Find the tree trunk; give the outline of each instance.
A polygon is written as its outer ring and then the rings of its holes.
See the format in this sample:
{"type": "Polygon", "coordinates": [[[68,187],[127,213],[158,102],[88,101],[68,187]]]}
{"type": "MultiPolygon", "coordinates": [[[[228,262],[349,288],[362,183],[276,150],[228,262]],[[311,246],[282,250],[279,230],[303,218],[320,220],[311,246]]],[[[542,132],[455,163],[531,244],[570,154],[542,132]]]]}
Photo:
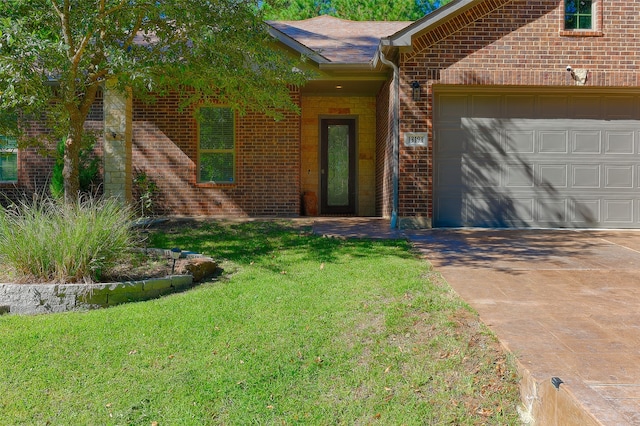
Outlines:
{"type": "Polygon", "coordinates": [[[69,134],[65,142],[65,146],[63,168],[64,190],[64,199],[66,203],[70,203],[77,202],[79,195],[80,188],[79,177],[79,154],[82,141],[83,129],[83,123],[76,123],[75,120],[71,119],[69,134]]]}

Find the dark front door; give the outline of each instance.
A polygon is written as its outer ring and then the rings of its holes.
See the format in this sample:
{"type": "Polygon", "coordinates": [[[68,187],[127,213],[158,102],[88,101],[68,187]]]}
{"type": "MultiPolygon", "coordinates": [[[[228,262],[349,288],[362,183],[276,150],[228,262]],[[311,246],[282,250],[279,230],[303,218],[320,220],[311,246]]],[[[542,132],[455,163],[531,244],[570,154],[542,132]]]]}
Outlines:
{"type": "Polygon", "coordinates": [[[355,119],[323,119],[321,123],[321,214],[355,214],[355,119]]]}

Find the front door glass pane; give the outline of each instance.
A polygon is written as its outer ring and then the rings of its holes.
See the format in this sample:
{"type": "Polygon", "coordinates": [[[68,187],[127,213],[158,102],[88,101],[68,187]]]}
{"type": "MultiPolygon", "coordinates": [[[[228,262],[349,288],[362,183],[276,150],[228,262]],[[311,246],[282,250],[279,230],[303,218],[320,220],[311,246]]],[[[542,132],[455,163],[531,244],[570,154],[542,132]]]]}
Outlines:
{"type": "Polygon", "coordinates": [[[349,125],[328,125],[328,143],[327,150],[328,160],[327,193],[327,204],[330,206],[345,206],[349,205],[349,125]]]}

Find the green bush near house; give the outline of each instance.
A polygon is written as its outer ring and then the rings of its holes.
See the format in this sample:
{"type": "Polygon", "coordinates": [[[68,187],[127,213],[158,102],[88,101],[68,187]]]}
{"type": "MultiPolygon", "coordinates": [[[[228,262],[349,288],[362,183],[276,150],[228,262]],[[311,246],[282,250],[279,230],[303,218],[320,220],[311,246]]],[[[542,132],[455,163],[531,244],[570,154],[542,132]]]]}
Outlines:
{"type": "Polygon", "coordinates": [[[134,235],[129,226],[132,216],[131,210],[114,200],[101,200],[88,197],[73,203],[66,203],[60,199],[41,198],[31,202],[25,202],[0,210],[0,260],[16,280],[34,280],[38,282],[77,282],[94,281],[98,279],[102,271],[118,262],[122,257],[128,253],[134,242],[134,235]]]}
{"type": "MultiPolygon", "coordinates": [[[[87,135],[87,140],[83,141],[83,146],[80,151],[79,157],[80,165],[79,174],[80,190],[84,193],[89,193],[98,176],[100,160],[93,155],[93,146],[96,139],[91,135],[87,135]]],[[[51,181],[49,187],[52,196],[56,198],[62,198],[64,194],[64,180],[63,176],[64,158],[64,150],[65,152],[64,140],[61,140],[56,147],[56,158],[52,172],[51,181]]]]}

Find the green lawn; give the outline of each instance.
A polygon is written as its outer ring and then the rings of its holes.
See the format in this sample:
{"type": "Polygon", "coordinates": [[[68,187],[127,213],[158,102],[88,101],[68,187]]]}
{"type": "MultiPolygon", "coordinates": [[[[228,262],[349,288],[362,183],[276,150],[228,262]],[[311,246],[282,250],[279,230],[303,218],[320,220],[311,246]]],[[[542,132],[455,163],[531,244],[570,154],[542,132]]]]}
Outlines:
{"type": "Polygon", "coordinates": [[[224,272],[218,279],[186,292],[151,301],[88,312],[26,317],[0,315],[0,424],[119,425],[294,424],[332,425],[375,424],[437,425],[448,424],[518,424],[517,375],[493,337],[470,310],[404,241],[373,241],[321,238],[289,222],[205,222],[153,232],[149,246],[179,247],[204,253],[221,261],[224,272]]]}

